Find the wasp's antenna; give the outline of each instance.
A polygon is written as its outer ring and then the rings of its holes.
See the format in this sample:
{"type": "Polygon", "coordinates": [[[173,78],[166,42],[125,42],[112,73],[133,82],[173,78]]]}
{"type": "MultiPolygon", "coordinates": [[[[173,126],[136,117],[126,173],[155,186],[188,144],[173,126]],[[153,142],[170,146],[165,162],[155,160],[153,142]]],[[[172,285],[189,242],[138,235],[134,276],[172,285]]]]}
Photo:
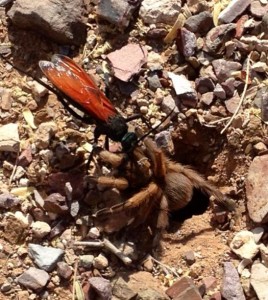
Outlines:
{"type": "Polygon", "coordinates": [[[176,107],[175,105],[172,109],[160,123],[156,126],[152,128],[146,133],[137,140],[135,144],[137,144],[153,132],[163,124],[171,115],[174,111],[176,107]]]}

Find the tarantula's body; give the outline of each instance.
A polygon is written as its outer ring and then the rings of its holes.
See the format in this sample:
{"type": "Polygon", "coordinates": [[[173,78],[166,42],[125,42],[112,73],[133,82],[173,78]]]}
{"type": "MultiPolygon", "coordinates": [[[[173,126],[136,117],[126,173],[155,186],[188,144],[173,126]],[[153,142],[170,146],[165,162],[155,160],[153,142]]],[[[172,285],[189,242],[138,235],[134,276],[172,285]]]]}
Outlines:
{"type": "MultiPolygon", "coordinates": [[[[199,190],[208,197],[213,196],[216,203],[232,209],[232,203],[226,199],[224,195],[215,187],[207,181],[199,174],[188,166],[184,166],[169,159],[163,152],[150,138],[146,137],[144,140],[146,151],[145,157],[150,158],[152,175],[147,186],[126,201],[108,208],[104,208],[96,213],[97,225],[107,232],[117,231],[129,224],[136,226],[146,221],[150,215],[154,216],[156,211],[158,215],[156,227],[160,229],[165,229],[168,225],[168,213],[182,209],[189,203],[193,195],[194,189],[199,190]]],[[[141,130],[137,130],[140,137],[142,134],[141,130]]]]}

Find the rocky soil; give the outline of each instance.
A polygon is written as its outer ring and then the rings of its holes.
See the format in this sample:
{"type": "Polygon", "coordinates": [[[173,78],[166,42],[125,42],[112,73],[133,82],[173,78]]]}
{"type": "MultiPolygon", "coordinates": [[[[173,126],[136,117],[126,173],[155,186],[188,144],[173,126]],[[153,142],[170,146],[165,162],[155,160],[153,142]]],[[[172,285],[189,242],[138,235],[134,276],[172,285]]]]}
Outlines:
{"type": "MultiPolygon", "coordinates": [[[[122,0],[118,1],[104,0],[48,0],[43,4],[27,0],[0,0],[0,191],[0,299],[144,299],[208,300],[233,299],[268,299],[268,191],[267,187],[268,157],[267,123],[268,119],[267,76],[268,64],[268,0],[180,0],[122,0]],[[88,125],[68,113],[54,94],[38,83],[33,78],[41,78],[48,84],[38,65],[39,60],[50,60],[55,52],[71,57],[89,73],[123,116],[128,117],[140,112],[152,127],[165,120],[154,135],[156,143],[176,161],[193,167],[236,203],[235,212],[227,212],[209,203],[203,196],[196,195],[184,210],[170,216],[170,225],[155,244],[155,230],[145,223],[136,228],[130,226],[112,234],[107,234],[94,225],[93,214],[111,200],[118,191],[87,185],[87,174],[110,173],[108,165],[99,170],[96,158],[86,170],[85,163],[92,148],[94,125],[88,125]]],[[[139,126],[148,131],[141,119],[129,122],[131,127],[139,126]]],[[[121,146],[113,142],[108,149],[115,153],[121,146]]],[[[99,146],[104,147],[104,137],[100,137],[99,146]]]]}

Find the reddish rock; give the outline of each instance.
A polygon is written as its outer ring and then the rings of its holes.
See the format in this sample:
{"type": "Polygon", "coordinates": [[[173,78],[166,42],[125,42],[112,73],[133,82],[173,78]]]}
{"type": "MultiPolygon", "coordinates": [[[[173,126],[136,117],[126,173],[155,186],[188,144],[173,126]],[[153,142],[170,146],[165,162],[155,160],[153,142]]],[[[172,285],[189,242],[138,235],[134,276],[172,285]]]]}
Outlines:
{"type": "Polygon", "coordinates": [[[213,61],[212,60],[212,64],[216,75],[220,83],[230,78],[231,77],[233,72],[236,71],[241,70],[242,66],[240,63],[234,61],[230,61],[223,59],[217,59],[213,61]]]}
{"type": "Polygon", "coordinates": [[[75,199],[80,199],[84,194],[84,189],[83,180],[84,174],[80,172],[57,172],[59,173],[55,173],[48,175],[48,184],[51,190],[51,192],[56,192],[65,195],[65,188],[66,182],[70,182],[71,186],[73,187],[72,198],[75,199]]]}
{"type": "Polygon", "coordinates": [[[221,293],[219,292],[217,292],[213,294],[210,298],[210,300],[222,300],[221,293]]]}
{"type": "Polygon", "coordinates": [[[249,18],[248,15],[242,15],[244,16],[240,17],[236,24],[236,33],[235,37],[239,39],[240,39],[243,34],[244,30],[244,27],[245,23],[248,19],[249,18]]]}
{"type": "Polygon", "coordinates": [[[2,110],[9,111],[11,109],[13,100],[12,95],[10,90],[6,89],[1,89],[0,87],[0,106],[2,110]]]}
{"type": "Polygon", "coordinates": [[[183,256],[184,259],[188,265],[193,265],[191,264],[195,263],[196,259],[195,256],[194,251],[187,251],[183,256]]]}
{"type": "Polygon", "coordinates": [[[100,300],[108,300],[112,299],[112,289],[111,284],[108,280],[101,277],[93,277],[89,279],[90,287],[91,288],[98,294],[100,300]]]}
{"type": "Polygon", "coordinates": [[[268,220],[268,188],[267,184],[268,168],[268,155],[262,155],[264,156],[255,157],[249,168],[246,182],[246,186],[247,206],[250,218],[257,223],[266,223],[268,220]]]}
{"type": "Polygon", "coordinates": [[[232,36],[235,29],[236,25],[231,23],[232,24],[225,24],[217,26],[211,29],[206,36],[205,42],[205,46],[204,50],[208,52],[210,52],[214,54],[217,53],[221,53],[225,46],[225,42],[229,41],[231,36],[232,36]]]}
{"type": "Polygon", "coordinates": [[[21,167],[25,167],[29,165],[32,161],[32,156],[31,147],[30,145],[24,150],[23,150],[18,159],[18,165],[23,166],[21,167]]]}
{"type": "Polygon", "coordinates": [[[44,209],[49,212],[51,212],[57,214],[66,214],[68,211],[69,210],[67,205],[66,204],[66,198],[60,194],[58,193],[51,193],[45,200],[44,205],[44,209]]]}
{"type": "Polygon", "coordinates": [[[196,39],[195,34],[188,30],[184,28],[180,28],[182,29],[178,30],[178,34],[176,42],[177,42],[177,46],[179,50],[185,57],[189,57],[194,55],[196,46],[196,39]]]}
{"type": "Polygon", "coordinates": [[[57,263],[57,272],[59,276],[63,278],[69,280],[72,275],[73,272],[70,266],[65,262],[62,261],[57,263]]]}
{"type": "Polygon", "coordinates": [[[200,100],[203,103],[207,105],[210,105],[213,101],[214,97],[214,93],[212,92],[209,92],[202,94],[200,100]]]}
{"type": "Polygon", "coordinates": [[[111,64],[114,72],[114,76],[121,80],[126,82],[130,80],[133,76],[139,72],[143,64],[147,63],[147,52],[146,48],[141,46],[137,44],[128,44],[120,49],[115,51],[108,54],[107,57],[111,64]],[[126,58],[128,59],[121,59],[126,58]]]}
{"type": "Polygon", "coordinates": [[[222,265],[224,265],[224,274],[221,291],[222,292],[222,296],[226,299],[235,299],[244,300],[246,299],[244,295],[242,287],[240,281],[239,275],[236,269],[232,263],[230,262],[226,262],[222,265]]]}
{"type": "Polygon", "coordinates": [[[204,283],[206,290],[207,291],[211,289],[214,289],[217,285],[216,278],[211,276],[209,277],[204,277],[202,280],[203,284],[204,283]]]}
{"type": "Polygon", "coordinates": [[[250,5],[251,1],[252,0],[237,0],[233,1],[230,1],[227,7],[223,10],[222,11],[219,16],[219,21],[222,23],[230,23],[245,11],[248,6],[250,5]]]}
{"type": "Polygon", "coordinates": [[[251,1],[250,10],[253,16],[260,18],[264,16],[268,11],[268,4],[262,4],[260,0],[253,0],[251,1]]]}
{"type": "Polygon", "coordinates": [[[33,267],[31,267],[17,278],[18,283],[24,286],[25,287],[35,291],[38,291],[45,287],[49,279],[49,276],[47,272],[43,270],[38,269],[33,267]]]}
{"type": "Polygon", "coordinates": [[[167,289],[166,294],[170,297],[175,300],[184,300],[188,299],[195,300],[200,300],[202,299],[199,292],[197,288],[194,284],[191,278],[187,277],[182,277],[174,283],[171,287],[167,289]]]}
{"type": "Polygon", "coordinates": [[[225,101],[225,105],[228,111],[233,114],[236,110],[239,103],[240,99],[239,95],[235,95],[235,96],[230,99],[229,99],[225,101]]]}

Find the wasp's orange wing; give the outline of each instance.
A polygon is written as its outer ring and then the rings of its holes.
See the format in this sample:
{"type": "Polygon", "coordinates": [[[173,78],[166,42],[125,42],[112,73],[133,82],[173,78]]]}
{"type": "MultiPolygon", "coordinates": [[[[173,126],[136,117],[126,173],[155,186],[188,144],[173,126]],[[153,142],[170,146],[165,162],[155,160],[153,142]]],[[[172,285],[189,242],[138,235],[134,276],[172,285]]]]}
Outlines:
{"type": "Polygon", "coordinates": [[[79,66],[71,59],[65,56],[56,54],[52,57],[52,61],[40,61],[39,65],[42,71],[51,82],[62,92],[82,107],[91,116],[97,120],[105,122],[113,115],[117,114],[116,109],[104,94],[99,89],[92,78],[79,66]]]}

